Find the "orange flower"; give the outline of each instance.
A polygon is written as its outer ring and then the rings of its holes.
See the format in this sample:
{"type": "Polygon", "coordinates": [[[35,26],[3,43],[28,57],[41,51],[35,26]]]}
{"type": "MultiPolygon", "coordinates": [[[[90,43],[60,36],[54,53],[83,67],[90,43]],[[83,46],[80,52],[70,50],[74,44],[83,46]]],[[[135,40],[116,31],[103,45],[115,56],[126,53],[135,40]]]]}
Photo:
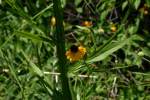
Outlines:
{"type": "Polygon", "coordinates": [[[84,23],[83,21],[81,25],[84,26],[89,27],[93,25],[91,21],[84,21],[84,23]]]}
{"type": "Polygon", "coordinates": [[[72,45],[70,49],[67,51],[66,50],[66,55],[67,59],[68,59],[72,62],[77,61],[84,57],[84,56],[86,53],[86,48],[82,46],[80,46],[72,45]]]}

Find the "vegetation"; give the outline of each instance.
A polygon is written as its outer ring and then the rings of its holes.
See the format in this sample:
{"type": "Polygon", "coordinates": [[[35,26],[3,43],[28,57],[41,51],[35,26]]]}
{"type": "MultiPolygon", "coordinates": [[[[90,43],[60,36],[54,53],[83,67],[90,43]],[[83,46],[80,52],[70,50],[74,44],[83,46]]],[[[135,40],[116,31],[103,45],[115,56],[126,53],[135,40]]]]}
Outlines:
{"type": "Polygon", "coordinates": [[[108,100],[150,100],[150,22],[150,0],[0,0],[0,100],[108,100]]]}

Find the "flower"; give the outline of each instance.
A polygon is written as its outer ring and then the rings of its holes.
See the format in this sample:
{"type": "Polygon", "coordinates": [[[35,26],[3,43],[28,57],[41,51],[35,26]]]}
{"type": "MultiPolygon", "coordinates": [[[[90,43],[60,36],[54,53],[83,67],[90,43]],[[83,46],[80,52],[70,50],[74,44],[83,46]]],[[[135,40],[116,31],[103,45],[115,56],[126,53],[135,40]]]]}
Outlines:
{"type": "Polygon", "coordinates": [[[72,62],[77,61],[84,57],[84,56],[86,53],[86,48],[82,46],[80,46],[72,45],[70,49],[67,51],[66,50],[66,55],[67,59],[68,59],[72,62]]]}
{"type": "Polygon", "coordinates": [[[89,27],[93,25],[91,21],[84,21],[80,24],[83,26],[89,27]]]}

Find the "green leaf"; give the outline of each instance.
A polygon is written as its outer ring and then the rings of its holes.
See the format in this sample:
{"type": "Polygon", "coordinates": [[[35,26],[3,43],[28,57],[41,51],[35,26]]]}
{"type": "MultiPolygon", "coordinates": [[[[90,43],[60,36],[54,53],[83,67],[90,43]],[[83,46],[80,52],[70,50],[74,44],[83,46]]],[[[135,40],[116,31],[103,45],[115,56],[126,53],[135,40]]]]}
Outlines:
{"type": "Polygon", "coordinates": [[[44,75],[42,71],[33,63],[30,61],[29,64],[31,67],[33,72],[37,73],[35,74],[41,77],[45,76],[44,75]]]}
{"type": "Polygon", "coordinates": [[[76,6],[77,6],[83,1],[81,0],[76,0],[74,1],[76,6]]]}
{"type": "Polygon", "coordinates": [[[42,71],[32,62],[31,61],[26,54],[22,51],[22,53],[24,57],[29,64],[31,66],[28,68],[32,71],[37,75],[41,77],[44,77],[44,75],[42,71]]]}
{"type": "Polygon", "coordinates": [[[136,10],[137,10],[141,2],[141,0],[135,0],[134,2],[134,6],[136,10]]]}
{"type": "Polygon", "coordinates": [[[78,8],[76,8],[76,9],[78,13],[82,13],[83,11],[84,10],[80,7],[78,8]]]}
{"type": "Polygon", "coordinates": [[[128,43],[129,39],[125,39],[127,40],[121,41],[119,42],[114,45],[113,46],[113,47],[103,53],[101,53],[97,56],[93,58],[86,61],[86,63],[91,63],[103,60],[114,52],[121,48],[126,44],[128,43]]]}
{"type": "Polygon", "coordinates": [[[141,36],[137,34],[133,34],[135,35],[132,35],[132,40],[144,41],[144,38],[141,36]]]}
{"type": "Polygon", "coordinates": [[[150,0],[146,0],[146,4],[147,4],[149,8],[150,6],[150,0]]]}
{"type": "Polygon", "coordinates": [[[70,74],[75,73],[79,71],[83,65],[81,62],[78,62],[74,64],[69,67],[68,70],[69,75],[72,75],[70,74]]]}
{"type": "Polygon", "coordinates": [[[76,25],[77,28],[81,30],[89,30],[90,32],[90,29],[86,27],[82,26],[80,26],[76,25]]]}
{"type": "Polygon", "coordinates": [[[0,43],[0,49],[4,46],[10,41],[11,41],[11,40],[15,35],[15,33],[14,33],[8,37],[5,41],[5,43],[4,41],[1,45],[0,43]]]}
{"type": "MultiPolygon", "coordinates": [[[[114,47],[114,43],[113,45],[112,42],[114,38],[116,35],[116,33],[111,37],[110,38],[106,43],[99,47],[98,46],[95,52],[94,51],[94,56],[98,56],[100,54],[113,47],[114,47]]],[[[91,55],[90,56],[89,58],[93,58],[93,54],[91,55]]]]}
{"type": "Polygon", "coordinates": [[[144,54],[145,55],[150,57],[150,49],[146,47],[142,49],[142,50],[144,54]]]}
{"type": "Polygon", "coordinates": [[[109,11],[107,10],[101,13],[101,15],[100,20],[103,21],[105,20],[107,15],[108,15],[109,11]]]}
{"type": "Polygon", "coordinates": [[[39,12],[34,16],[31,18],[34,19],[40,16],[45,12],[51,8],[52,8],[53,4],[48,5],[46,8],[45,8],[39,12]]]}
{"type": "Polygon", "coordinates": [[[16,31],[16,34],[26,38],[29,39],[30,39],[36,42],[44,42],[53,43],[49,38],[37,35],[33,34],[28,32],[16,31]]]}
{"type": "Polygon", "coordinates": [[[136,33],[138,28],[135,26],[130,26],[128,29],[129,33],[132,34],[136,33]]]}
{"type": "Polygon", "coordinates": [[[128,4],[128,1],[124,1],[126,2],[123,2],[122,6],[122,10],[124,10],[128,4]]]}

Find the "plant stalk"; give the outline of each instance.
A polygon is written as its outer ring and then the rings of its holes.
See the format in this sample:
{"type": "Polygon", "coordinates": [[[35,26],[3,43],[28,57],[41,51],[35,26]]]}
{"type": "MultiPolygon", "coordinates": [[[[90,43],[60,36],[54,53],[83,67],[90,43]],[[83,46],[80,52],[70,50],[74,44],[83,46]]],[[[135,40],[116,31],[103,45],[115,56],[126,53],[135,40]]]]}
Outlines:
{"type": "Polygon", "coordinates": [[[61,77],[62,89],[63,100],[72,100],[71,92],[69,86],[69,81],[67,75],[68,67],[67,69],[68,65],[66,64],[67,62],[65,55],[65,37],[63,23],[63,9],[62,9],[60,0],[53,0],[53,5],[54,3],[53,7],[54,9],[54,13],[56,20],[56,29],[55,33],[56,39],[57,55],[58,58],[59,70],[61,74],[60,77],[61,77]]]}

